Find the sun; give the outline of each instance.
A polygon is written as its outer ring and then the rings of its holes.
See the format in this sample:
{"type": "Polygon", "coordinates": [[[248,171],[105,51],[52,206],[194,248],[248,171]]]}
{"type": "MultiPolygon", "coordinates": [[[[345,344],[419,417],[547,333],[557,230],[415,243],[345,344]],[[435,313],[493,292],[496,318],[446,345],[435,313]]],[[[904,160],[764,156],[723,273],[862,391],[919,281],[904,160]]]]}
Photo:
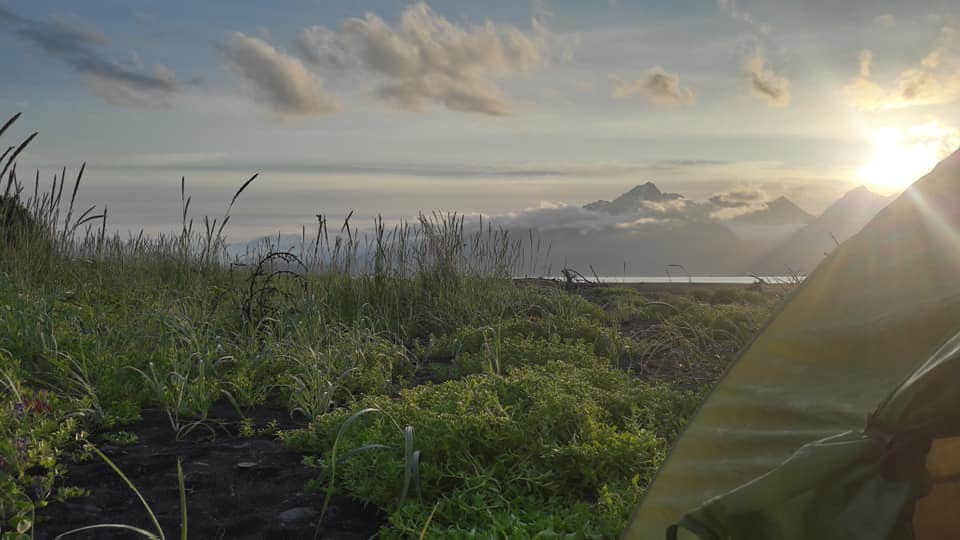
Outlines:
{"type": "Polygon", "coordinates": [[[960,143],[960,131],[936,122],[930,122],[905,128],[881,127],[873,130],[870,137],[873,148],[871,157],[858,171],[859,180],[873,189],[887,193],[899,192],[906,188],[914,181],[928,172],[942,159],[955,150],[960,143]]]}

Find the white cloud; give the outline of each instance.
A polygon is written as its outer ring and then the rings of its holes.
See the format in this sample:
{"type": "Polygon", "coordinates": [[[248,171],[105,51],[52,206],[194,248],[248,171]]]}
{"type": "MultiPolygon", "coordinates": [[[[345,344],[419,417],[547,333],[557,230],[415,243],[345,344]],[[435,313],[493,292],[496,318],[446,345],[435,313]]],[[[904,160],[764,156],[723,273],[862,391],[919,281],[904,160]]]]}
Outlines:
{"type": "Polygon", "coordinates": [[[639,211],[648,215],[645,217],[668,218],[682,218],[686,216],[688,212],[696,208],[697,204],[686,199],[681,198],[679,199],[656,201],[641,201],[639,211]]]}
{"type": "Polygon", "coordinates": [[[223,51],[228,60],[228,65],[238,78],[244,90],[255,100],[269,107],[276,113],[287,116],[319,115],[333,113],[339,109],[339,101],[323,88],[322,81],[309,71],[300,60],[277,49],[259,38],[251,37],[239,32],[233,32],[227,44],[223,46],[223,51]]]}
{"type": "Polygon", "coordinates": [[[749,205],[751,206],[733,207],[725,207],[714,210],[709,213],[709,218],[718,221],[728,221],[756,212],[763,209],[766,205],[749,205]]]}
{"type": "Polygon", "coordinates": [[[636,214],[624,215],[615,215],[587,210],[578,206],[561,204],[536,208],[528,208],[520,212],[512,212],[491,217],[497,224],[508,230],[519,231],[533,230],[543,233],[558,231],[567,231],[579,235],[587,235],[594,232],[616,230],[632,229],[646,225],[661,225],[677,221],[671,217],[651,215],[640,216],[636,214]]]}
{"type": "Polygon", "coordinates": [[[679,75],[675,73],[668,73],[661,67],[657,66],[647,71],[642,79],[632,81],[626,81],[617,76],[609,76],[613,83],[612,97],[619,99],[628,98],[637,95],[642,95],[650,102],[656,105],[671,106],[689,105],[694,103],[696,99],[695,92],[688,87],[681,86],[679,75]]]}
{"type": "Polygon", "coordinates": [[[378,97],[404,110],[421,111],[431,102],[455,111],[501,116],[511,114],[510,102],[495,80],[512,75],[530,73],[549,62],[550,32],[539,19],[534,19],[529,31],[488,21],[481,25],[464,26],[453,23],[435,12],[425,3],[419,2],[404,9],[398,25],[391,25],[375,14],[367,13],[364,17],[348,19],[335,31],[319,25],[302,30],[296,41],[297,48],[308,61],[323,68],[345,68],[356,64],[381,79],[375,91],[378,97]]]}
{"type": "Polygon", "coordinates": [[[754,94],[767,100],[772,106],[781,107],[788,105],[791,100],[791,86],[789,80],[775,72],[768,66],[768,62],[762,50],[758,50],[744,60],[743,68],[751,89],[754,94]]]}

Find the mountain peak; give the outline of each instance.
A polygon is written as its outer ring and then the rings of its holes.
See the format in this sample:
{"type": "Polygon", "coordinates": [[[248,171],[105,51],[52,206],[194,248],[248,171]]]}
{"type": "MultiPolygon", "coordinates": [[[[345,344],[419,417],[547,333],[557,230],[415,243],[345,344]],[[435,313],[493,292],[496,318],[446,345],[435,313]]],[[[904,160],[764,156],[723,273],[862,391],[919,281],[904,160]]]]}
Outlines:
{"type": "Polygon", "coordinates": [[[652,182],[648,182],[636,186],[626,193],[620,196],[621,197],[629,196],[638,198],[644,200],[659,200],[663,194],[657,186],[652,182]]]}
{"type": "Polygon", "coordinates": [[[861,226],[867,222],[874,215],[891,201],[893,197],[888,197],[875,193],[865,186],[861,185],[847,192],[824,211],[817,221],[835,226],[839,223],[848,222],[853,222],[861,226]]]}
{"type": "Polygon", "coordinates": [[[612,214],[625,214],[638,212],[645,202],[657,202],[683,199],[682,195],[675,193],[664,193],[652,182],[647,182],[637,185],[619,196],[612,201],[600,200],[587,204],[583,208],[594,211],[600,211],[612,214]]]}
{"type": "MultiPolygon", "coordinates": [[[[846,192],[836,201],[830,206],[842,206],[854,204],[868,204],[873,201],[890,199],[889,198],[874,192],[864,185],[860,185],[846,192]]],[[[831,211],[829,207],[824,213],[831,211]]]]}
{"type": "Polygon", "coordinates": [[[795,204],[795,203],[785,196],[781,196],[765,203],[762,209],[739,216],[735,221],[746,223],[761,225],[779,225],[804,224],[812,222],[814,217],[795,204]]]}
{"type": "Polygon", "coordinates": [[[865,185],[860,185],[845,193],[843,196],[856,194],[857,195],[865,194],[877,195],[872,191],[865,185]]]}

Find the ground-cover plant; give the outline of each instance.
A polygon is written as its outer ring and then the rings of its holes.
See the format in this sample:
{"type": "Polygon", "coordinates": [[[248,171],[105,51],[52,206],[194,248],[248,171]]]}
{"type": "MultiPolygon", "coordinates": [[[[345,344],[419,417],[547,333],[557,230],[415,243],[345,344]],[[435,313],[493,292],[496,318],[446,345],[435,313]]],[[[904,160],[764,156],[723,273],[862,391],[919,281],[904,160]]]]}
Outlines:
{"type": "Polygon", "coordinates": [[[24,384],[19,372],[19,362],[6,351],[0,350],[0,534],[4,538],[21,538],[33,531],[35,523],[35,511],[54,501],[82,495],[76,490],[56,483],[66,470],[61,458],[75,440],[82,435],[78,418],[70,411],[70,407],[53,393],[45,390],[36,390],[24,384]]]}
{"type": "MultiPolygon", "coordinates": [[[[576,309],[546,310],[539,306],[534,313],[501,320],[492,324],[480,326],[464,326],[446,335],[434,336],[422,348],[427,360],[440,360],[453,358],[459,355],[484,352],[488,354],[504,341],[519,337],[554,338],[567,342],[582,342],[596,354],[616,361],[631,344],[622,338],[617,328],[593,317],[594,306],[585,303],[577,305],[576,309]]],[[[546,297],[553,291],[544,291],[546,297]]]]}
{"type": "Polygon", "coordinates": [[[411,502],[418,510],[397,504],[408,462],[400,448],[361,452],[337,463],[338,486],[355,496],[391,511],[392,528],[383,534],[402,536],[420,528],[438,500],[430,534],[456,537],[472,530],[487,530],[490,525],[532,536],[541,530],[601,537],[614,534],[626,522],[626,514],[596,514],[585,507],[603,497],[635,497],[620,491],[631,488],[635,475],[637,485],[644,486],[663,459],[667,444],[696,403],[694,396],[646,384],[617,369],[599,366],[581,367],[558,360],[540,366],[517,368],[505,376],[479,375],[403,391],[397,398],[366,397],[353,407],[323,416],[314,429],[287,435],[292,444],[324,453],[336,443],[342,452],[393,443],[398,425],[411,425],[417,433],[417,448],[422,452],[419,473],[425,503],[411,502]],[[377,410],[381,413],[356,420],[357,410],[377,410]],[[579,513],[568,511],[579,504],[584,506],[579,513]],[[341,429],[348,420],[353,420],[348,429],[341,429]]]}
{"type": "Polygon", "coordinates": [[[455,377],[478,373],[507,374],[518,368],[536,365],[544,365],[551,361],[558,360],[579,367],[599,367],[611,365],[610,361],[595,354],[592,347],[583,341],[565,340],[556,334],[548,338],[529,336],[520,336],[499,339],[492,331],[491,340],[483,344],[479,352],[467,351],[455,356],[452,363],[451,375],[455,377]]]}

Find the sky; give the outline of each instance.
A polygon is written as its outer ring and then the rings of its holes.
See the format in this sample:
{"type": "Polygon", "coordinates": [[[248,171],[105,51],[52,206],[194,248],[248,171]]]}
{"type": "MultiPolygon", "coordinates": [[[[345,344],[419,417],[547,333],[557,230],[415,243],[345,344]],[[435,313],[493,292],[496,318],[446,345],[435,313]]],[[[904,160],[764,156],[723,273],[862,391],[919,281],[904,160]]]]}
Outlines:
{"type": "Polygon", "coordinates": [[[360,1],[309,0],[245,1],[0,0],[0,73],[0,114],[25,113],[3,145],[40,131],[18,170],[38,171],[47,182],[64,165],[70,177],[87,162],[81,199],[108,205],[113,226],[164,231],[179,221],[181,175],[199,213],[222,213],[234,190],[256,171],[261,174],[240,200],[231,223],[235,237],[296,230],[322,212],[335,220],[355,209],[357,218],[397,220],[435,209],[497,216],[541,207],[609,199],[646,180],[698,200],[723,192],[748,189],[788,197],[814,213],[861,183],[883,194],[899,191],[960,145],[960,7],[955,1],[777,0],[678,0],[654,2],[622,0],[360,1]]]}

